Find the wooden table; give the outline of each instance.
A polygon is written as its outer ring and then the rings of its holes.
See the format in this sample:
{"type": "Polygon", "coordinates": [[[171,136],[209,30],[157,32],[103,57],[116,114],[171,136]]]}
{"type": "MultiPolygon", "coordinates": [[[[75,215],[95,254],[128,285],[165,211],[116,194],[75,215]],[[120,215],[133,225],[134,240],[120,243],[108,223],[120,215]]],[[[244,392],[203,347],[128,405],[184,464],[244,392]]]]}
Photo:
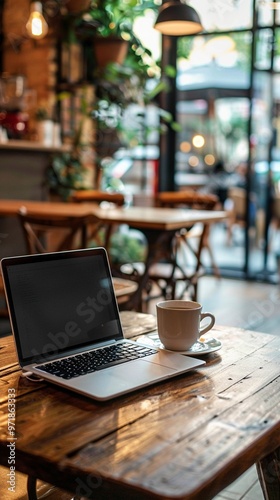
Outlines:
{"type": "Polygon", "coordinates": [[[185,282],[184,292],[190,286],[192,290],[191,298],[197,301],[197,286],[202,267],[201,254],[204,238],[211,224],[223,221],[227,218],[227,213],[223,211],[214,211],[171,208],[131,207],[105,211],[99,208],[95,213],[102,221],[108,224],[128,224],[131,228],[135,228],[141,231],[145,236],[148,243],[148,249],[145,262],[144,271],[138,278],[139,286],[135,294],[131,296],[130,300],[126,307],[141,311],[142,307],[143,292],[147,286],[152,266],[163,260],[171,264],[168,280],[171,288],[176,280],[176,270],[178,269],[182,278],[180,280],[185,282]],[[179,265],[176,255],[173,250],[175,233],[183,229],[192,227],[195,223],[200,223],[204,226],[199,239],[198,249],[196,255],[196,264],[192,272],[187,273],[183,267],[179,265]]]}
{"type": "Polygon", "coordinates": [[[214,223],[225,219],[228,214],[224,211],[212,211],[150,207],[130,207],[108,208],[102,208],[93,203],[82,203],[84,204],[43,201],[17,200],[10,200],[0,199],[0,217],[15,216],[23,205],[30,211],[34,210],[36,213],[47,214],[67,215],[73,217],[93,214],[99,218],[103,223],[120,224],[127,224],[139,229],[148,229],[168,231],[169,230],[177,230],[183,227],[188,227],[196,223],[214,223]]]}
{"type": "MultiPolygon", "coordinates": [[[[217,327],[211,333],[222,341],[222,349],[205,357],[206,365],[193,372],[119,398],[111,402],[99,403],[47,383],[33,383],[20,377],[11,336],[0,340],[0,463],[9,469],[10,443],[15,443],[15,461],[16,469],[81,495],[103,500],[161,499],[209,500],[255,463],[260,462],[266,485],[271,493],[268,498],[279,499],[280,493],[279,451],[280,439],[280,402],[279,395],[280,373],[280,337],[233,328],[217,327]],[[7,424],[10,412],[10,428],[7,424]],[[8,407],[8,396],[12,406],[8,407]]],[[[143,323],[144,331],[150,320],[146,321],[143,316],[131,312],[123,314],[123,323],[143,323]]],[[[1,485],[0,490],[5,492],[6,485],[1,485]]]]}
{"type": "MultiPolygon", "coordinates": [[[[35,210],[38,213],[43,214],[47,213],[74,216],[89,215],[91,214],[98,217],[102,223],[109,225],[120,224],[126,224],[143,232],[148,242],[148,250],[146,259],[144,272],[139,278],[139,285],[136,292],[132,295],[127,307],[134,309],[141,310],[142,304],[143,291],[147,285],[149,278],[149,271],[152,265],[160,260],[164,254],[165,259],[168,257],[173,266],[177,266],[177,263],[172,252],[172,244],[176,232],[182,229],[191,227],[194,223],[199,223],[203,224],[203,231],[200,240],[197,256],[197,262],[194,272],[191,276],[185,276],[186,282],[197,282],[196,278],[199,274],[201,263],[200,259],[203,239],[209,225],[226,219],[227,213],[223,211],[214,211],[168,208],[138,207],[103,208],[91,203],[78,204],[74,203],[52,202],[44,202],[21,200],[2,200],[0,202],[0,216],[4,217],[15,216],[21,206],[25,206],[29,211],[35,210]]],[[[184,275],[184,270],[180,272],[184,275]]],[[[196,300],[196,295],[192,297],[196,300]]],[[[2,250],[5,248],[3,243],[2,250]]]]}
{"type": "MultiPolygon", "coordinates": [[[[126,280],[121,278],[113,277],[113,282],[114,290],[117,300],[118,304],[120,305],[127,302],[128,301],[130,296],[135,293],[138,287],[137,283],[134,282],[130,280],[126,280]]],[[[1,287],[1,282],[0,285],[1,287]]]]}

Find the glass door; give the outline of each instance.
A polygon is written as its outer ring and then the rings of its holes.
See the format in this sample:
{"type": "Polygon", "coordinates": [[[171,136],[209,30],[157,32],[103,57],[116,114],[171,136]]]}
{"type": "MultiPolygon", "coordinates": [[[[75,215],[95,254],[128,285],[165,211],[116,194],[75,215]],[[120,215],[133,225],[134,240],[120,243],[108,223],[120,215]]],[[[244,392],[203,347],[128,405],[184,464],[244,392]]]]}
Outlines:
{"type": "MultiPolygon", "coordinates": [[[[182,189],[186,187],[215,193],[219,196],[220,207],[228,211],[230,215],[228,223],[213,227],[212,237],[217,263],[223,275],[273,281],[277,276],[277,266],[280,247],[280,89],[280,10],[273,9],[268,4],[244,1],[248,8],[247,24],[236,30],[222,32],[217,29],[211,33],[178,39],[177,50],[177,120],[182,127],[176,138],[176,189],[182,189]]],[[[199,13],[199,5],[192,2],[199,13]]]]}

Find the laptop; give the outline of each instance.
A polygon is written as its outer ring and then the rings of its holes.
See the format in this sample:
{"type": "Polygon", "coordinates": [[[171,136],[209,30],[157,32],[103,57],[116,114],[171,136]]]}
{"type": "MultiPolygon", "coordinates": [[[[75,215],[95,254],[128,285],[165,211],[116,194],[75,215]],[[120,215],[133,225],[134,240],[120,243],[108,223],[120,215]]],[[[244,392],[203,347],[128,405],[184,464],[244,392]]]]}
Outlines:
{"type": "Polygon", "coordinates": [[[88,249],[10,257],[2,259],[1,264],[7,302],[19,363],[25,376],[35,376],[81,394],[101,401],[110,399],[192,370],[204,364],[202,360],[142,344],[124,337],[114,290],[107,253],[104,248],[88,249]]]}

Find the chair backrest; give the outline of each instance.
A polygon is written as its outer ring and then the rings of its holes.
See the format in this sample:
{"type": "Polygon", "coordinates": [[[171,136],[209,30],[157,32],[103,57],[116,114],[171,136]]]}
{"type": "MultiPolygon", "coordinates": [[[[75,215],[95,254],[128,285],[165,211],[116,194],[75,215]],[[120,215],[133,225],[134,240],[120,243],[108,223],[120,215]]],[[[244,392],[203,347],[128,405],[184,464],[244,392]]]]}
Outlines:
{"type": "Polygon", "coordinates": [[[161,192],[157,194],[156,199],[156,206],[165,207],[185,207],[195,209],[207,210],[211,210],[215,208],[219,201],[218,197],[215,194],[199,193],[193,190],[182,190],[184,191],[172,192],[161,192]]]}
{"type": "MultiPolygon", "coordinates": [[[[99,228],[100,220],[92,215],[88,216],[66,216],[44,215],[31,212],[29,213],[25,207],[21,207],[18,214],[22,226],[28,253],[44,253],[48,251],[59,251],[68,250],[74,248],[85,248],[87,245],[87,229],[89,225],[94,225],[99,228]],[[53,240],[54,232],[58,232],[59,241],[55,241],[55,247],[53,240]]],[[[126,280],[113,278],[114,287],[119,306],[125,307],[131,296],[138,288],[137,283],[126,280]]],[[[0,299],[1,297],[1,274],[0,276],[0,299]]],[[[0,316],[4,314],[0,306],[0,316]]]]}
{"type": "Polygon", "coordinates": [[[44,215],[33,212],[28,212],[25,207],[21,207],[18,214],[23,232],[28,253],[44,253],[48,251],[61,251],[76,248],[85,248],[87,245],[87,225],[89,220],[89,216],[80,216],[76,217],[66,216],[58,216],[48,214],[44,215]]]}
{"type": "Polygon", "coordinates": [[[72,201],[81,203],[84,202],[95,202],[99,204],[105,201],[112,203],[117,206],[123,206],[125,202],[124,194],[118,193],[111,193],[106,191],[92,190],[81,190],[75,192],[72,197],[72,201]]]}
{"type": "Polygon", "coordinates": [[[273,200],[272,207],[272,216],[279,220],[280,220],[280,195],[277,193],[274,198],[273,200]]]}
{"type": "Polygon", "coordinates": [[[231,199],[233,203],[233,210],[235,215],[237,219],[245,220],[246,216],[246,190],[243,188],[237,187],[233,187],[229,189],[228,195],[229,199],[231,199]]]}
{"type": "MultiPolygon", "coordinates": [[[[120,193],[113,193],[105,191],[95,190],[79,190],[74,193],[72,197],[72,201],[80,203],[87,202],[93,202],[101,205],[103,201],[108,203],[115,207],[120,207],[124,205],[125,201],[124,195],[120,193]]],[[[105,247],[109,252],[110,241],[113,230],[113,225],[105,225],[103,228],[104,234],[100,240],[99,234],[99,230],[102,225],[100,224],[99,226],[95,226],[91,232],[90,239],[96,242],[100,245],[105,247]]]]}

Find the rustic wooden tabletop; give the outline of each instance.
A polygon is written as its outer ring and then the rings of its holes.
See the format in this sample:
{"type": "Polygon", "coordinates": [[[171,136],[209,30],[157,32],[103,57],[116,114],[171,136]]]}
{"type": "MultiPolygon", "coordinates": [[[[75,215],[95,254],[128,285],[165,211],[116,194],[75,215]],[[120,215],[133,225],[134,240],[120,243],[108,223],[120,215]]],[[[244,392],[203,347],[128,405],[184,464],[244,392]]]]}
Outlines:
{"type": "MultiPolygon", "coordinates": [[[[12,336],[0,340],[0,463],[9,469],[10,443],[14,444],[16,468],[23,472],[79,494],[97,499],[123,499],[127,495],[129,499],[163,498],[209,500],[234,480],[253,464],[267,457],[262,463],[266,486],[278,493],[269,498],[279,498],[279,467],[280,417],[279,383],[280,379],[280,337],[235,328],[215,327],[210,334],[222,343],[221,349],[205,356],[206,365],[187,374],[105,403],[100,403],[46,383],[32,382],[22,377],[16,359],[12,336]]],[[[124,330],[129,337],[129,324],[137,334],[150,330],[154,328],[152,317],[139,314],[123,313],[124,330]]]]}

